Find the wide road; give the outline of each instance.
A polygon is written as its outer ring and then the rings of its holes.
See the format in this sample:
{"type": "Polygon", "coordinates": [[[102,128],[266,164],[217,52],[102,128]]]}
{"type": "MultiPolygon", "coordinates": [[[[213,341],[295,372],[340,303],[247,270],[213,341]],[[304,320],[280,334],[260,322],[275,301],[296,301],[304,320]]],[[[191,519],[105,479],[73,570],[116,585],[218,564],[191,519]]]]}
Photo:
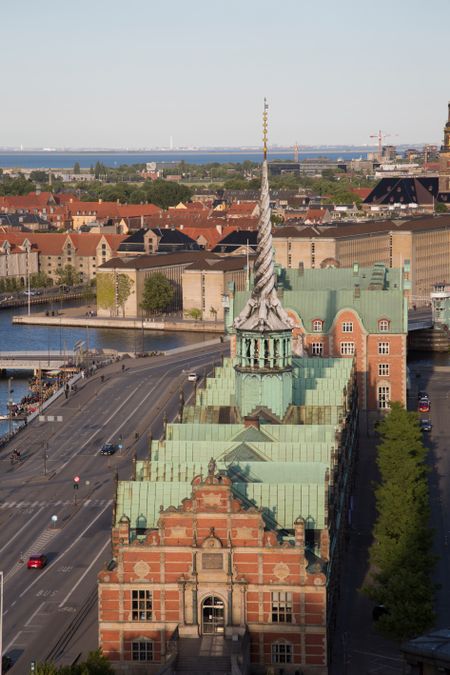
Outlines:
{"type": "Polygon", "coordinates": [[[110,541],[115,474],[128,479],[131,474],[131,458],[136,451],[139,458],[147,452],[149,432],[156,438],[161,434],[165,414],[172,420],[178,412],[181,388],[188,403],[194,386],[187,382],[187,373],[192,370],[203,376],[228,348],[226,344],[208,346],[201,345],[174,355],[122,361],[103,369],[95,376],[79,383],[78,391],[65,400],[62,396],[45,414],[63,417],[62,422],[35,421],[22,431],[0,455],[0,568],[4,575],[3,653],[12,656],[15,663],[11,672],[15,674],[28,673],[31,660],[55,659],[67,663],[77,656],[85,645],[95,646],[97,634],[95,618],[96,576],[102,565],[111,558],[110,541]],[[26,561],[30,554],[46,553],[49,564],[42,570],[27,570],[26,561]],[[99,455],[100,446],[109,440],[124,445],[112,458],[99,455]],[[13,447],[20,449],[24,460],[12,466],[8,457],[13,447]],[[80,477],[79,489],[73,489],[75,475],[80,477]]]}

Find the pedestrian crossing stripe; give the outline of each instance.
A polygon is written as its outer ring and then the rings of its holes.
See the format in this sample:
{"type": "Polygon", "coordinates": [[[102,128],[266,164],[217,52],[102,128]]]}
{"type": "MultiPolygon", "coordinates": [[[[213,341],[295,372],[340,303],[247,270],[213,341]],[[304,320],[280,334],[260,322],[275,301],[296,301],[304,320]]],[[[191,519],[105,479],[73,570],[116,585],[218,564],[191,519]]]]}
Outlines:
{"type": "Polygon", "coordinates": [[[58,534],[58,530],[52,529],[44,529],[41,533],[29,548],[25,551],[21,551],[21,562],[17,562],[5,575],[5,582],[17,573],[21,569],[23,568],[30,555],[39,555],[53,538],[58,534]]]}
{"type": "MultiPolygon", "coordinates": [[[[9,501],[0,503],[0,510],[13,509],[18,509],[41,508],[52,506],[52,507],[73,505],[73,500],[58,500],[56,501],[36,501],[32,502],[22,501],[18,502],[14,501],[9,502],[9,501]]],[[[83,507],[99,507],[104,506],[112,500],[104,499],[88,499],[80,504],[83,507]]]]}

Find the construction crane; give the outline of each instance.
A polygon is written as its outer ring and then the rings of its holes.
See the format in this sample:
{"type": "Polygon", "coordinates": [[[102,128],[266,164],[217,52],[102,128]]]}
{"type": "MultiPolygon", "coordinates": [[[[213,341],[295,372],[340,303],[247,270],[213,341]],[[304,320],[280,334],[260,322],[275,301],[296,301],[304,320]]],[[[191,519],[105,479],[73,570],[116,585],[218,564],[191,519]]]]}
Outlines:
{"type": "Polygon", "coordinates": [[[378,158],[380,162],[382,159],[382,153],[383,143],[384,139],[389,137],[393,135],[394,134],[389,134],[383,133],[380,129],[377,134],[371,135],[368,137],[372,138],[377,138],[378,140],[378,158]]]}

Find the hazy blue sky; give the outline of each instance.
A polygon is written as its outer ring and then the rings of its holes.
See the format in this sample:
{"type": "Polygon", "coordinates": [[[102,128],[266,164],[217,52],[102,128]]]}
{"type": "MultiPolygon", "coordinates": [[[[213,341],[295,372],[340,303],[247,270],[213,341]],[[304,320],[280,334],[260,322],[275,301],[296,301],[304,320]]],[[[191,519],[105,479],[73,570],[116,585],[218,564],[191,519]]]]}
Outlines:
{"type": "Polygon", "coordinates": [[[278,144],[359,144],[370,143],[369,135],[379,129],[397,135],[389,139],[392,143],[440,142],[450,96],[450,0],[267,0],[21,0],[0,3],[1,70],[0,145],[138,147],[167,146],[171,135],[175,145],[255,145],[261,143],[260,114],[264,95],[270,102],[270,142],[278,144]]]}

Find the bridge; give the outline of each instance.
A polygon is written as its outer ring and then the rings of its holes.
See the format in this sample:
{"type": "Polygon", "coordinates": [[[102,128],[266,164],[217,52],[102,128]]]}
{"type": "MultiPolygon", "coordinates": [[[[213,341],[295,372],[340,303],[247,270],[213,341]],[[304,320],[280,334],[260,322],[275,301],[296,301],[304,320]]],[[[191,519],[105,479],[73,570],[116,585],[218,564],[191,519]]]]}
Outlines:
{"type": "Polygon", "coordinates": [[[43,370],[47,371],[52,370],[56,370],[68,363],[74,363],[79,353],[75,351],[66,351],[62,353],[58,351],[47,350],[45,351],[30,351],[24,352],[18,351],[0,352],[0,371],[5,370],[33,370],[31,371],[43,370]]]}
{"type": "Polygon", "coordinates": [[[432,311],[431,307],[424,307],[414,310],[409,310],[408,315],[408,333],[420,330],[429,329],[433,327],[433,322],[432,311]]]}

